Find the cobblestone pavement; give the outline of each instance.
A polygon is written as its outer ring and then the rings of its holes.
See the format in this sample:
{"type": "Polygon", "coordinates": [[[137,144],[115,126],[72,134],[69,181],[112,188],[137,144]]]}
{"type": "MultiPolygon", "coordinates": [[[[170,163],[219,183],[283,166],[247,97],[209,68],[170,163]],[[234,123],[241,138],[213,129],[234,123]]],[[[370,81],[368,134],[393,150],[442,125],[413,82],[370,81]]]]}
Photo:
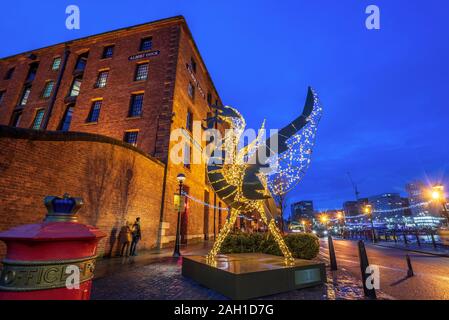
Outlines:
{"type": "MultiPolygon", "coordinates": [[[[177,260],[170,257],[162,257],[154,259],[146,265],[139,265],[119,271],[115,268],[114,273],[95,279],[93,283],[92,300],[205,300],[211,299],[222,300],[228,299],[213,290],[208,289],[181,275],[182,259],[177,260]]],[[[363,292],[360,281],[354,278],[348,273],[344,271],[330,272],[328,269],[328,283],[320,286],[269,296],[262,299],[283,300],[314,300],[363,299],[363,292]]]]}

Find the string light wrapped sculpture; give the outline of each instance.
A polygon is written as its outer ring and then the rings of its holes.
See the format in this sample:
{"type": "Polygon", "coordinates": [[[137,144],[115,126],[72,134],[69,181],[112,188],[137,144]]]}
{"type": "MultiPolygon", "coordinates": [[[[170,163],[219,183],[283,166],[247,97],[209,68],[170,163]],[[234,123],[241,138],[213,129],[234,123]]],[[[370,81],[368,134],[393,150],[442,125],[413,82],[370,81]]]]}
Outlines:
{"type": "Polygon", "coordinates": [[[272,234],[285,258],[286,264],[293,264],[294,259],[281,234],[275,223],[274,215],[277,209],[273,196],[288,192],[298,184],[310,164],[313,146],[318,125],[322,112],[318,97],[312,88],[309,89],[305,105],[302,115],[278,132],[264,141],[265,133],[264,123],[256,139],[246,146],[239,148],[239,144],[246,125],[244,118],[236,109],[225,106],[213,106],[216,110],[216,116],[206,120],[210,129],[217,121],[226,123],[229,128],[221,142],[216,145],[211,156],[208,161],[208,177],[211,184],[217,194],[230,208],[229,218],[221,230],[207,258],[208,263],[213,265],[223,242],[229,234],[237,218],[241,214],[257,212],[272,234]]]}

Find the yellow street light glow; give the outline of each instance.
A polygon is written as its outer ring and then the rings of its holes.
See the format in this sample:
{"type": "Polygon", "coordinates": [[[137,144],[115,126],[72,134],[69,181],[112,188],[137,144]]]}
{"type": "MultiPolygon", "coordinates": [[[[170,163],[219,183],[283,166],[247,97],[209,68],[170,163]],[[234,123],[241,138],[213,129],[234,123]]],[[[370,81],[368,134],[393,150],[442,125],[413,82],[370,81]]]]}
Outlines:
{"type": "Polygon", "coordinates": [[[326,215],[322,215],[320,218],[321,222],[325,223],[326,222],[328,221],[328,217],[326,215]]]}
{"type": "Polygon", "coordinates": [[[371,205],[366,205],[364,208],[364,213],[369,214],[371,213],[371,209],[372,209],[371,205]]]}
{"type": "Polygon", "coordinates": [[[337,219],[342,219],[343,217],[342,213],[339,212],[337,215],[337,219]]]}

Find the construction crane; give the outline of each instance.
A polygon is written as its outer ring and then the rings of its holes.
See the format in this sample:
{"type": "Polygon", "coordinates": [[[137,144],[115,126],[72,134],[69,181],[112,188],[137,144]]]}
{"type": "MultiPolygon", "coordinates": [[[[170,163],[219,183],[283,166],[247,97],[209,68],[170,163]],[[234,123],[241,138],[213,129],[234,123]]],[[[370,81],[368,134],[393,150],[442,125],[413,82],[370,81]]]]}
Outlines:
{"type": "Polygon", "coordinates": [[[350,172],[347,172],[347,174],[352,185],[354,189],[357,202],[359,200],[359,196],[360,192],[358,190],[357,186],[354,182],[351,176],[350,172]]]}

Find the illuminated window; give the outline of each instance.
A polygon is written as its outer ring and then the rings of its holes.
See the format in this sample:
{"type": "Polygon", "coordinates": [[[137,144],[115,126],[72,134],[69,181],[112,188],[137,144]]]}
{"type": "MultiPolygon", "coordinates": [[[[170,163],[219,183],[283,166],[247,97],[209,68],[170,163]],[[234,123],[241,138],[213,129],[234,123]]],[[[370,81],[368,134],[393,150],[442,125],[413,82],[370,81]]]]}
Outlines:
{"type": "Polygon", "coordinates": [[[106,71],[101,71],[98,75],[98,76],[95,87],[98,88],[104,88],[106,86],[108,78],[109,72],[108,70],[104,70],[106,71]]]}
{"type": "Polygon", "coordinates": [[[32,128],[36,130],[38,130],[42,127],[41,126],[45,112],[45,110],[43,109],[39,109],[36,113],[33,123],[32,128]]]}
{"type": "Polygon", "coordinates": [[[102,104],[102,100],[97,100],[93,102],[91,108],[87,121],[88,123],[97,122],[98,122],[99,117],[102,104]]]}
{"type": "Polygon", "coordinates": [[[152,37],[148,37],[141,40],[140,49],[140,51],[147,51],[152,49],[152,37]]]}
{"type": "Polygon", "coordinates": [[[124,142],[125,142],[130,144],[134,146],[137,146],[138,132],[139,131],[127,131],[126,133],[125,131],[124,142]]]}
{"type": "Polygon", "coordinates": [[[129,112],[128,116],[131,117],[137,117],[141,115],[142,114],[143,102],[144,95],[142,94],[134,94],[133,96],[132,94],[129,112]]]}
{"type": "Polygon", "coordinates": [[[79,55],[75,68],[76,71],[84,71],[86,67],[87,63],[87,61],[89,53],[87,52],[80,55],[79,55]]]}
{"type": "Polygon", "coordinates": [[[67,108],[63,118],[62,119],[59,128],[60,131],[69,131],[71,123],[74,110],[74,105],[69,105],[67,108]]]}
{"type": "Polygon", "coordinates": [[[48,98],[50,97],[54,87],[54,81],[48,81],[45,86],[42,95],[43,98],[48,98]]]}
{"type": "Polygon", "coordinates": [[[27,104],[31,91],[31,86],[29,85],[24,87],[20,101],[19,105],[23,106],[27,104]]]}
{"type": "Polygon", "coordinates": [[[72,85],[69,96],[73,97],[77,97],[80,93],[81,84],[82,84],[81,78],[75,78],[72,85]]]}
{"type": "Polygon", "coordinates": [[[108,46],[104,48],[102,56],[102,59],[112,58],[114,53],[114,50],[115,46],[113,45],[109,46],[108,46]]]}
{"type": "Polygon", "coordinates": [[[135,81],[146,80],[148,76],[149,64],[147,63],[141,63],[143,64],[138,64],[136,68],[135,79],[135,81]]]}
{"type": "Polygon", "coordinates": [[[195,89],[193,85],[191,85],[193,84],[189,82],[188,87],[188,94],[190,97],[190,98],[194,99],[195,95],[195,89]]]}
{"type": "Polygon", "coordinates": [[[191,132],[193,131],[193,114],[189,109],[187,112],[186,127],[186,129],[191,132]]]}
{"type": "Polygon", "coordinates": [[[52,66],[52,70],[55,71],[59,70],[61,63],[61,58],[59,57],[55,57],[57,58],[54,58],[52,66]]]}

